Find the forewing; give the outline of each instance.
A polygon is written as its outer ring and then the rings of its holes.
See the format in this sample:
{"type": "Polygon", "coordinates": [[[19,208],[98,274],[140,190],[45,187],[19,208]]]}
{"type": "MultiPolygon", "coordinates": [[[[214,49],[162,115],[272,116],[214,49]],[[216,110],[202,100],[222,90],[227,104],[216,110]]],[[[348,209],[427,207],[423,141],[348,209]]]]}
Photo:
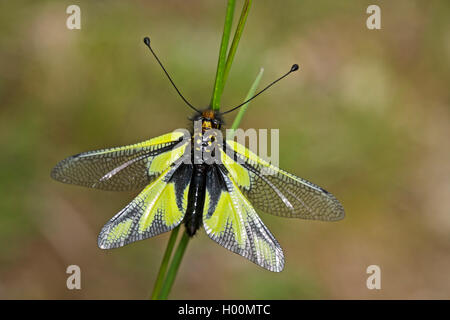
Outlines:
{"type": "Polygon", "coordinates": [[[157,177],[173,163],[183,155],[188,145],[188,140],[182,132],[174,132],[139,143],[127,146],[113,148],[87,152],[75,155],[60,161],[53,169],[51,173],[51,177],[61,182],[105,190],[118,191],[132,190],[142,188],[147,185],[157,177]]]}
{"type": "Polygon", "coordinates": [[[306,180],[293,175],[274,166],[262,159],[246,148],[232,140],[227,140],[226,147],[222,153],[222,161],[232,178],[238,183],[239,187],[243,193],[258,211],[279,216],[329,221],[338,220],[344,218],[344,208],[340,203],[332,194],[320,187],[306,180]]]}
{"type": "Polygon", "coordinates": [[[217,166],[212,166],[207,175],[205,203],[203,217],[203,222],[205,230],[209,237],[224,247],[246,258],[260,266],[271,271],[278,272],[282,271],[284,264],[284,256],[281,248],[277,241],[263,223],[252,206],[239,189],[236,184],[229,175],[217,166]]]}
{"type": "Polygon", "coordinates": [[[151,237],[171,230],[180,224],[184,217],[186,211],[188,190],[192,174],[192,165],[184,164],[180,162],[167,170],[152,183],[148,186],[130,203],[110,220],[102,229],[98,238],[98,246],[103,249],[108,249],[120,247],[133,242],[151,237]]]}

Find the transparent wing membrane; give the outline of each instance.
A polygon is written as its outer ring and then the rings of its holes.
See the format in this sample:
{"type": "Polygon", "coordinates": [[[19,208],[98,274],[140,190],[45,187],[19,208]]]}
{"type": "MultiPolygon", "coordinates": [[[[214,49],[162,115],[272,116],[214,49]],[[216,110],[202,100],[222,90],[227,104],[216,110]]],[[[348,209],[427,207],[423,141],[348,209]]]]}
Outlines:
{"type": "Polygon", "coordinates": [[[183,141],[183,134],[179,132],[174,132],[132,145],[87,152],[72,156],[61,161],[54,167],[51,173],[52,178],[61,182],[105,190],[118,191],[132,190],[144,187],[156,178],[175,161],[183,155],[188,141],[183,141]]]}
{"type": "Polygon", "coordinates": [[[312,183],[273,166],[253,153],[243,146],[233,141],[229,140],[225,145],[233,151],[233,161],[224,161],[225,166],[239,186],[241,190],[246,197],[258,211],[279,216],[297,218],[331,221],[342,219],[345,215],[343,206],[340,203],[333,195],[322,188],[312,183]]]}

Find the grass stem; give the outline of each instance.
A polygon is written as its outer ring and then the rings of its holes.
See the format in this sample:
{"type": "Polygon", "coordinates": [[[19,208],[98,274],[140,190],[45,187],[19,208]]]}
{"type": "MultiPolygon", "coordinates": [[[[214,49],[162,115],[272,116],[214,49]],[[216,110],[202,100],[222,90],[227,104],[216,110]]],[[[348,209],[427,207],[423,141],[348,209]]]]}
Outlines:
{"type": "Polygon", "coordinates": [[[172,252],[175,244],[180,227],[181,226],[177,226],[176,228],[172,230],[166,249],[163,257],[159,271],[157,277],[151,297],[152,300],[158,299],[163,282],[167,269],[172,252]]]}

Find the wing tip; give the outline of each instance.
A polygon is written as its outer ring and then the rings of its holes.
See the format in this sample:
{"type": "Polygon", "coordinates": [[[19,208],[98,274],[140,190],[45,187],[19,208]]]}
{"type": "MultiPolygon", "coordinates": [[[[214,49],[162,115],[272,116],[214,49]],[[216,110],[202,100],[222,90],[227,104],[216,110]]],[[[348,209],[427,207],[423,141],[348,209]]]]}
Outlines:
{"type": "Polygon", "coordinates": [[[99,243],[98,246],[100,249],[105,250],[111,249],[112,248],[103,243],[99,243]]]}
{"type": "Polygon", "coordinates": [[[99,248],[103,250],[106,250],[118,248],[123,246],[127,244],[129,244],[123,241],[118,242],[116,241],[108,241],[106,238],[107,234],[101,232],[98,237],[98,239],[97,243],[99,248]]]}
{"type": "Polygon", "coordinates": [[[64,172],[67,167],[67,163],[74,158],[78,156],[79,155],[75,155],[64,159],[58,162],[52,169],[50,173],[50,177],[55,180],[60,182],[67,183],[67,179],[64,172]]]}
{"type": "MultiPolygon", "coordinates": [[[[280,250],[280,256],[278,256],[279,260],[275,265],[271,265],[269,268],[262,266],[266,269],[272,272],[279,273],[283,271],[285,266],[285,261],[283,252],[284,251],[280,250]]],[[[281,249],[281,247],[279,248],[281,249]]]]}
{"type": "Polygon", "coordinates": [[[111,249],[111,245],[107,243],[106,238],[105,240],[103,229],[98,236],[98,238],[97,243],[99,248],[103,250],[111,249]]]}
{"type": "Polygon", "coordinates": [[[336,203],[337,211],[336,209],[337,214],[335,220],[333,221],[338,221],[344,219],[346,215],[345,210],[343,206],[338,199],[334,197],[334,199],[336,203]]]}
{"type": "Polygon", "coordinates": [[[258,261],[258,259],[246,258],[249,260],[259,266],[269,271],[277,273],[281,272],[284,270],[285,264],[284,254],[281,247],[280,246],[275,249],[276,251],[275,256],[276,254],[276,261],[268,261],[264,259],[262,261],[258,261]]]}
{"type": "Polygon", "coordinates": [[[60,175],[60,165],[61,161],[60,161],[51,169],[50,173],[50,177],[55,180],[60,181],[59,179],[60,175]]]}
{"type": "Polygon", "coordinates": [[[328,221],[338,221],[343,220],[346,216],[345,210],[344,209],[342,205],[341,204],[335,212],[335,216],[331,219],[328,221]]]}
{"type": "Polygon", "coordinates": [[[285,266],[284,261],[283,264],[279,266],[277,266],[273,269],[266,269],[272,272],[279,273],[283,271],[285,266]]]}

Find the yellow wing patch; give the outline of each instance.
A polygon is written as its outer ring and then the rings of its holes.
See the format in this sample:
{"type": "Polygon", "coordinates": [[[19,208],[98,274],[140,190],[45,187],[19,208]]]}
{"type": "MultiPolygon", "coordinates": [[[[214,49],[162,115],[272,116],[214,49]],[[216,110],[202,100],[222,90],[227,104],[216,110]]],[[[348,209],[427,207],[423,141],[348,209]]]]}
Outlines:
{"type": "Polygon", "coordinates": [[[160,147],[163,145],[171,143],[180,139],[185,135],[181,132],[176,131],[170,133],[159,136],[148,140],[130,145],[94,151],[86,152],[85,155],[90,157],[96,155],[108,154],[116,152],[124,152],[130,150],[138,151],[144,149],[152,150],[152,147],[160,147]]]}
{"type": "MultiPolygon", "coordinates": [[[[240,154],[254,162],[267,167],[271,166],[268,162],[261,158],[244,146],[240,144],[233,140],[227,140],[226,142],[228,146],[230,146],[234,152],[236,152],[240,154]]],[[[275,169],[277,168],[272,166],[275,169]]]]}
{"type": "Polygon", "coordinates": [[[250,177],[248,171],[235,161],[232,159],[221,149],[221,156],[222,162],[229,172],[232,178],[236,183],[242,187],[246,188],[250,187],[250,177]]]}
{"type": "Polygon", "coordinates": [[[240,247],[243,248],[246,240],[246,235],[245,230],[242,230],[243,223],[242,218],[242,213],[238,211],[239,207],[235,208],[230,195],[228,192],[222,192],[214,210],[215,214],[208,218],[207,215],[209,209],[210,199],[209,191],[206,192],[205,205],[204,212],[204,216],[208,220],[205,223],[208,227],[209,234],[215,237],[220,237],[229,229],[233,229],[232,232],[235,239],[240,247]]]}
{"type": "Polygon", "coordinates": [[[216,174],[222,175],[225,185],[218,189],[214,179],[207,179],[206,190],[205,205],[203,215],[203,222],[205,230],[209,237],[224,247],[248,259],[262,267],[275,272],[280,272],[284,266],[284,256],[281,247],[273,236],[263,223],[252,206],[239,189],[237,185],[233,180],[231,174],[220,171],[216,174]]]}
{"type": "Polygon", "coordinates": [[[149,147],[157,145],[169,143],[180,139],[184,136],[184,133],[183,133],[179,131],[175,131],[170,133],[159,136],[148,140],[138,144],[136,145],[141,145],[141,147],[149,147]]]}
{"type": "Polygon", "coordinates": [[[109,242],[124,240],[128,234],[130,230],[132,224],[132,220],[125,220],[125,221],[118,224],[114,227],[111,230],[107,236],[107,241],[109,242]]]}
{"type": "Polygon", "coordinates": [[[181,220],[185,213],[178,208],[176,200],[175,188],[173,183],[165,183],[158,180],[149,186],[149,191],[145,194],[145,200],[146,205],[145,210],[139,222],[139,231],[144,232],[150,229],[152,225],[158,217],[161,217],[165,225],[169,226],[181,220]]]}
{"type": "Polygon", "coordinates": [[[149,161],[150,165],[149,170],[149,175],[160,173],[167,169],[169,165],[173,163],[178,159],[182,157],[186,150],[187,146],[187,144],[183,144],[183,145],[170,151],[161,154],[157,156],[153,157],[152,161],[149,161]]]}

